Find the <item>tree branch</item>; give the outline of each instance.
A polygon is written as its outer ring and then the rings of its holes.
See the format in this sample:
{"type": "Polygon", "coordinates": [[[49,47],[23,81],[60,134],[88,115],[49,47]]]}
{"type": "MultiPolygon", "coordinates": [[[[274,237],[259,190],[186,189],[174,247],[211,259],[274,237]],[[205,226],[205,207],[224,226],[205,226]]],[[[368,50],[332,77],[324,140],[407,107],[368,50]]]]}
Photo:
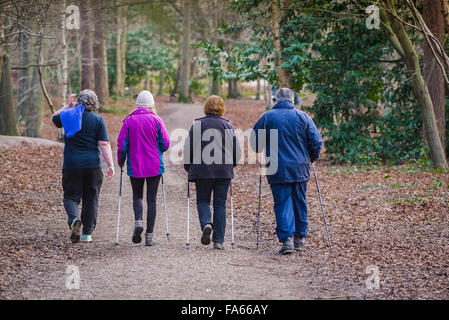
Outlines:
{"type": "MultiPolygon", "coordinates": [[[[38,62],[37,67],[39,76],[39,80],[41,88],[46,99],[52,114],[55,112],[53,102],[52,102],[50,97],[49,96],[45,86],[43,82],[42,69],[40,62],[40,61],[42,58],[42,38],[41,36],[40,41],[38,53],[38,62]]],[[[42,27],[41,25],[39,34],[42,34],[42,27]]]]}

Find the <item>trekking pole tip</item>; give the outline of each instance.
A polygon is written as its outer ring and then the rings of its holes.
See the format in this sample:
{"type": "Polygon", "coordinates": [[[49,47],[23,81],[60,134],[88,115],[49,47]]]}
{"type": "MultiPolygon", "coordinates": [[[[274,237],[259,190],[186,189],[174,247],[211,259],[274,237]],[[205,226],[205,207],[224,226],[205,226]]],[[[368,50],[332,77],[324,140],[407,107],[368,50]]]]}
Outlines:
{"type": "Polygon", "coordinates": [[[186,249],[190,249],[190,243],[186,243],[186,249]]]}
{"type": "Polygon", "coordinates": [[[169,233],[166,233],[167,239],[168,241],[169,239],[169,233]]]}

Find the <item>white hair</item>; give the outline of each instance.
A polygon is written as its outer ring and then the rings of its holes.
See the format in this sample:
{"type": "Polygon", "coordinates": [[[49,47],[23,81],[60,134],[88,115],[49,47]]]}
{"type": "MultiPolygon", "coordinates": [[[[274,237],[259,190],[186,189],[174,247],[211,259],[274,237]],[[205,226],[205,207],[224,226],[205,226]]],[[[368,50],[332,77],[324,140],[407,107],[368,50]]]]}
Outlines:
{"type": "Polygon", "coordinates": [[[280,88],[275,94],[276,103],[285,101],[289,102],[294,103],[294,94],[292,90],[288,88],[280,88]]]}

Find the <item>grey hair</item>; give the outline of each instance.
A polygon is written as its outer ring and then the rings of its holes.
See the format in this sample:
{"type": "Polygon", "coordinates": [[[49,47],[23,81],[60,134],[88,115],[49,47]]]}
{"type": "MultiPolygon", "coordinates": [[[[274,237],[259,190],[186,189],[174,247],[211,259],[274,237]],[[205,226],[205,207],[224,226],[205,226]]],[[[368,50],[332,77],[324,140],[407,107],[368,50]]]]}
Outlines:
{"type": "Polygon", "coordinates": [[[87,111],[92,111],[90,112],[96,111],[99,107],[99,101],[97,96],[94,91],[88,89],[81,91],[78,96],[77,105],[80,104],[84,106],[87,111]]]}
{"type": "Polygon", "coordinates": [[[288,88],[280,88],[275,94],[276,103],[285,101],[289,102],[294,103],[294,94],[292,90],[288,88]]]}

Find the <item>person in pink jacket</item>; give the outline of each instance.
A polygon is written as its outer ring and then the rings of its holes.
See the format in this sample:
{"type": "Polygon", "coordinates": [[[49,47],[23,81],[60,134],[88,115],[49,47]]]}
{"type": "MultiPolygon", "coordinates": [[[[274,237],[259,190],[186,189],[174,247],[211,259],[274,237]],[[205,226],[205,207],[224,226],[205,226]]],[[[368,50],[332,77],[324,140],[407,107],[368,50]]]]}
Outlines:
{"type": "Polygon", "coordinates": [[[164,172],[163,153],[169,149],[169,139],[167,131],[163,121],[156,113],[154,107],[154,99],[152,95],[149,91],[145,90],[139,93],[136,102],[136,108],[124,121],[118,137],[117,148],[117,158],[119,166],[123,167],[126,160],[127,173],[130,178],[133,192],[133,209],[135,217],[135,224],[132,239],[133,243],[139,243],[142,241],[143,223],[142,219],[143,211],[143,188],[146,180],[147,184],[147,219],[145,239],[145,245],[150,246],[154,244],[153,232],[156,214],[156,200],[159,183],[161,176],[164,172]]]}

